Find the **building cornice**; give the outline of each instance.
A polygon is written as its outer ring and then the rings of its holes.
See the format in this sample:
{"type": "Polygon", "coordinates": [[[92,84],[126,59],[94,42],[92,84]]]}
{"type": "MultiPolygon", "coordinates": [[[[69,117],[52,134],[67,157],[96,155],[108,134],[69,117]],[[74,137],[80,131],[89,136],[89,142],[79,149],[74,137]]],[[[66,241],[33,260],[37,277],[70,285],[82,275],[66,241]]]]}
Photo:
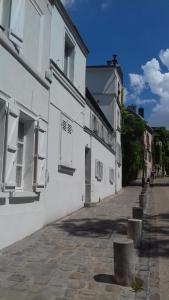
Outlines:
{"type": "Polygon", "coordinates": [[[90,129],[86,126],[84,126],[84,131],[95,138],[96,139],[105,147],[113,154],[115,155],[116,153],[116,151],[114,150],[106,143],[98,136],[90,129]]]}
{"type": "Polygon", "coordinates": [[[85,105],[85,99],[84,97],[77,89],[72,83],[65,75],[60,69],[57,65],[53,60],[50,60],[50,68],[52,72],[54,77],[59,81],[62,86],[64,86],[69,93],[84,107],[85,105]]]}

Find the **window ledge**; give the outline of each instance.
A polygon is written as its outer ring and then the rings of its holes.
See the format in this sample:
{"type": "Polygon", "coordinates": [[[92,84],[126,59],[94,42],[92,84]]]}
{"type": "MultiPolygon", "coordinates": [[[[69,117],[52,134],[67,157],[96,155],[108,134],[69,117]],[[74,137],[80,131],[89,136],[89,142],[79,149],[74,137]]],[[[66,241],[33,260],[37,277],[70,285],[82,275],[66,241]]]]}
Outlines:
{"type": "Polygon", "coordinates": [[[66,166],[62,165],[58,165],[58,172],[73,176],[74,173],[76,169],[74,168],[73,168],[66,166]]]}
{"type": "Polygon", "coordinates": [[[9,204],[18,204],[31,203],[37,201],[39,201],[39,195],[33,192],[28,192],[24,191],[18,192],[20,191],[16,192],[12,193],[12,194],[9,198],[9,204]]]}

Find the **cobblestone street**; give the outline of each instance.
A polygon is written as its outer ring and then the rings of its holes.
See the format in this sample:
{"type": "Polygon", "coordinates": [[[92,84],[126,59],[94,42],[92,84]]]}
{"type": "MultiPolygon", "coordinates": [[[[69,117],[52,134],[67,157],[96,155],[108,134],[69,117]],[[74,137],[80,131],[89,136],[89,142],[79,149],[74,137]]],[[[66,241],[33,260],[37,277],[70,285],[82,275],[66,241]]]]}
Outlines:
{"type": "Polygon", "coordinates": [[[27,299],[31,300],[80,299],[96,299],[100,300],[113,299],[133,299],[134,295],[130,288],[123,287],[112,284],[113,264],[113,239],[118,235],[122,235],[126,234],[126,226],[127,218],[132,216],[132,206],[138,205],[138,197],[141,187],[128,187],[119,195],[100,203],[96,207],[88,208],[83,208],[70,216],[58,222],[50,224],[38,232],[11,246],[1,251],[0,262],[0,300],[22,300],[27,299]]]}
{"type": "Polygon", "coordinates": [[[0,260],[0,300],[60,300],[76,299],[83,300],[107,300],[111,299],[116,300],[139,300],[143,299],[160,300],[160,292],[162,295],[162,300],[167,300],[168,294],[168,241],[167,237],[168,231],[168,222],[169,206],[167,211],[166,202],[168,195],[168,187],[159,187],[157,181],[157,186],[148,189],[148,204],[145,213],[143,241],[143,248],[139,253],[139,259],[137,256],[136,266],[137,272],[144,281],[144,289],[140,292],[135,294],[130,287],[123,287],[112,283],[113,279],[113,241],[117,236],[126,235],[127,218],[132,217],[132,206],[138,206],[138,197],[141,190],[139,186],[125,188],[121,193],[100,203],[96,207],[88,208],[84,208],[61,220],[55,223],[50,224],[41,230],[19,242],[1,251],[0,260]],[[161,201],[161,193],[165,202],[161,201]]]}

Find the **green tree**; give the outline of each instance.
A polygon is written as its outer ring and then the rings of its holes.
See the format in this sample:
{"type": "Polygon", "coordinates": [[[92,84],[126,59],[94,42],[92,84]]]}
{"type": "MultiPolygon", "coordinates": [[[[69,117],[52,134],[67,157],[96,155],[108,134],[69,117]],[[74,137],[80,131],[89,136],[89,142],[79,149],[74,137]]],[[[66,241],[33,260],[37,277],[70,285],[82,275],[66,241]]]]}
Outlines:
{"type": "Polygon", "coordinates": [[[128,111],[122,106],[121,108],[122,118],[122,130],[121,134],[122,140],[122,147],[123,169],[123,185],[127,185],[130,181],[136,179],[139,171],[141,169],[144,167],[144,155],[143,134],[145,129],[145,125],[143,121],[138,117],[128,111]]]}
{"type": "Polygon", "coordinates": [[[155,131],[157,135],[156,139],[154,141],[154,160],[155,168],[156,170],[161,169],[162,169],[163,176],[165,174],[165,170],[168,175],[169,175],[169,133],[164,126],[159,128],[155,129],[155,131]]]}

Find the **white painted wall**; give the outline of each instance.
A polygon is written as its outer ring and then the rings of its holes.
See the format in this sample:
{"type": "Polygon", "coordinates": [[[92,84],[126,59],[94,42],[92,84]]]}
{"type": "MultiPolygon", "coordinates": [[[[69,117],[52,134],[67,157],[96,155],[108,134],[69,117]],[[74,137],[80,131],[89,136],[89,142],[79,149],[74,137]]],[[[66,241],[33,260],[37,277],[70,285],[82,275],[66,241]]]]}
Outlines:
{"type": "MultiPolygon", "coordinates": [[[[73,176],[65,174],[58,172],[58,166],[60,163],[60,141],[61,119],[61,111],[52,105],[50,107],[49,139],[48,158],[49,183],[45,194],[45,223],[50,222],[66,215],[78,209],[84,205],[84,188],[85,180],[84,163],[85,153],[84,140],[83,136],[84,136],[83,128],[79,124],[75,123],[76,119],[74,119],[72,115],[70,115],[73,121],[73,161],[72,166],[75,170],[73,176]]],[[[73,100],[68,97],[63,99],[66,105],[67,101],[73,100]]],[[[70,146],[68,143],[67,147],[67,151],[70,151],[70,146]]],[[[68,106],[70,109],[71,105],[68,106]]]]}
{"type": "Polygon", "coordinates": [[[24,27],[22,53],[25,58],[29,61],[32,66],[36,69],[45,77],[45,73],[49,67],[50,35],[51,17],[51,10],[48,1],[34,0],[26,0],[25,3],[24,27]]]}
{"type": "MultiPolygon", "coordinates": [[[[33,30],[33,26],[37,25],[31,17],[32,11],[29,10],[30,1],[28,0],[26,2],[25,20],[23,40],[23,44],[19,54],[15,49],[13,43],[10,42],[5,34],[0,31],[0,38],[4,40],[10,51],[1,45],[0,46],[0,97],[7,103],[14,104],[19,111],[24,113],[32,119],[36,121],[41,116],[47,124],[48,120],[48,110],[49,92],[40,81],[36,79],[33,73],[35,74],[45,82],[45,73],[49,66],[49,52],[50,46],[49,42],[50,34],[50,13],[47,7],[48,0],[42,1],[38,0],[39,8],[42,9],[43,17],[43,32],[41,38],[41,43],[36,50],[39,51],[41,47],[40,59],[37,65],[36,60],[38,54],[32,46],[30,38],[38,38],[33,30]],[[28,64],[30,71],[24,66],[28,64]],[[29,29],[30,19],[32,24],[29,29]],[[31,30],[32,37],[30,35],[30,28],[31,30]],[[20,58],[16,59],[17,54],[20,58]],[[20,63],[20,59],[22,60],[23,64],[20,63]],[[15,55],[10,54],[15,52],[15,55]]],[[[9,196],[9,192],[4,192],[0,191],[0,199],[5,198],[5,205],[0,205],[0,248],[5,247],[19,240],[41,228],[44,224],[44,203],[43,192],[40,193],[39,201],[34,201],[36,194],[32,192],[28,192],[29,188],[26,188],[26,190],[17,192],[17,195],[14,193],[10,200],[9,196]],[[12,203],[14,196],[22,199],[21,203],[17,204],[12,203]],[[27,203],[30,198],[32,202],[27,203]]],[[[32,154],[32,160],[33,162],[34,151],[32,154]]],[[[29,156],[27,160],[31,160],[29,156]]],[[[33,188],[33,181],[32,183],[32,190],[33,188]]],[[[29,187],[31,184],[29,181],[29,187]]]]}
{"type": "Polygon", "coordinates": [[[83,96],[85,96],[85,81],[86,59],[79,46],[71,33],[69,29],[65,24],[63,19],[55,7],[53,7],[52,14],[51,38],[51,45],[50,56],[53,60],[58,66],[61,70],[63,73],[64,69],[64,52],[65,38],[65,34],[67,34],[72,42],[74,46],[75,50],[74,65],[74,78],[73,83],[74,85],[83,96]]]}
{"type": "Polygon", "coordinates": [[[94,202],[98,202],[99,200],[111,195],[115,193],[115,184],[111,184],[109,180],[109,168],[113,168],[115,171],[115,155],[113,154],[96,139],[93,136],[92,141],[92,174],[91,179],[92,177],[91,184],[91,201],[94,202]],[[95,160],[100,160],[103,164],[103,179],[100,181],[97,180],[95,176],[95,160]]]}
{"type": "Polygon", "coordinates": [[[14,100],[24,106],[35,114],[40,115],[46,120],[48,119],[48,91],[17,61],[14,57],[1,46],[0,47],[0,70],[1,68],[0,75],[0,90],[7,94],[14,100]]]}

